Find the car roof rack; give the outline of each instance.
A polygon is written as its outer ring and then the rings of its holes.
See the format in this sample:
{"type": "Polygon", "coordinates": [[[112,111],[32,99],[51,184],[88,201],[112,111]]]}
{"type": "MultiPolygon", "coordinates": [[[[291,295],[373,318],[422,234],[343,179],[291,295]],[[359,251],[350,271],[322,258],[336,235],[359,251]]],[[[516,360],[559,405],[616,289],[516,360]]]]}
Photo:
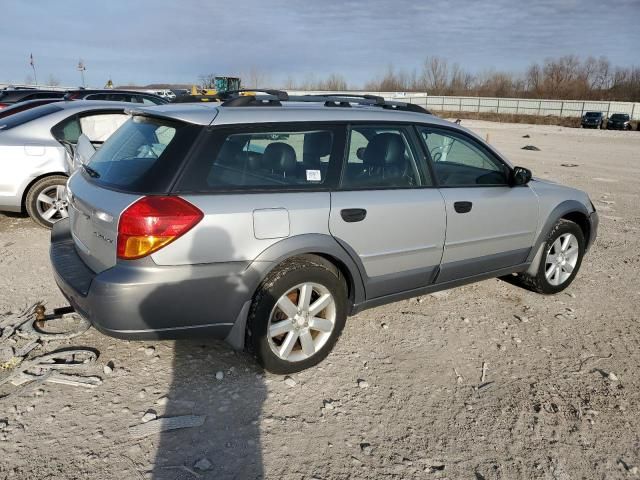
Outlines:
{"type": "Polygon", "coordinates": [[[218,93],[217,96],[223,102],[221,106],[256,106],[260,105],[275,106],[281,105],[280,101],[285,101],[289,100],[289,96],[287,92],[273,89],[239,89],[218,93]]]}
{"type": "Polygon", "coordinates": [[[289,95],[286,91],[276,90],[244,89],[225,92],[219,95],[220,99],[224,101],[221,106],[226,107],[255,106],[282,106],[283,101],[318,103],[323,103],[327,107],[339,107],[348,108],[355,104],[379,107],[385,109],[426,114],[431,114],[431,112],[416,104],[396,101],[389,101],[380,96],[365,94],[325,94],[289,95]]]}
{"type": "Polygon", "coordinates": [[[292,96],[288,97],[290,101],[310,102],[324,102],[325,106],[330,107],[351,107],[352,104],[374,106],[389,110],[406,111],[425,114],[431,114],[431,112],[416,104],[402,102],[385,100],[382,96],[370,95],[334,94],[321,94],[319,95],[312,95],[292,96]]]}

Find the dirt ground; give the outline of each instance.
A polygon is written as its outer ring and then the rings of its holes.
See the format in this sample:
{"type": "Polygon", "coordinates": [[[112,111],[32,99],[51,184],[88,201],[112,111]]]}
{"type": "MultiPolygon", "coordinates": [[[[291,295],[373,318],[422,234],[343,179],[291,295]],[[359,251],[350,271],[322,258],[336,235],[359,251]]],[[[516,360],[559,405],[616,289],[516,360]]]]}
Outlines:
{"type": "MultiPolygon", "coordinates": [[[[39,353],[70,344],[95,348],[102,352],[91,372],[102,377],[105,383],[92,390],[48,383],[0,401],[0,479],[224,479],[228,478],[319,479],[585,479],[640,478],[640,134],[462,120],[464,125],[478,132],[518,164],[532,169],[535,175],[568,184],[588,191],[601,216],[599,237],[571,288],[555,296],[540,296],[495,279],[370,310],[351,318],[334,352],[319,366],[288,379],[263,373],[248,356],[232,352],[224,344],[208,341],[125,342],[107,337],[93,330],[73,340],[42,347],[39,353]],[[207,416],[204,425],[136,439],[128,431],[151,408],[161,417],[188,414],[207,416]],[[102,371],[107,362],[113,362],[113,373],[102,371]],[[520,150],[529,143],[541,151],[520,150]]],[[[41,299],[50,308],[65,305],[53,282],[48,261],[48,233],[20,215],[0,215],[0,313],[16,311],[41,299]]]]}

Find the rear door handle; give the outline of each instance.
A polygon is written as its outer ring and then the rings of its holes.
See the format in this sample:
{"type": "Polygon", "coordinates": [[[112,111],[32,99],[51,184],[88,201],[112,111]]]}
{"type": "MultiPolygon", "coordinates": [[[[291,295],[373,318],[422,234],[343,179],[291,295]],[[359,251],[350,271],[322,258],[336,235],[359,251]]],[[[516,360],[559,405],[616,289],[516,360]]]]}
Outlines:
{"type": "Polygon", "coordinates": [[[457,213],[468,213],[472,208],[472,202],[466,201],[457,201],[459,202],[454,202],[454,208],[457,213]]]}
{"type": "Polygon", "coordinates": [[[348,223],[358,222],[364,220],[366,216],[367,212],[365,209],[359,208],[352,208],[350,209],[342,209],[340,213],[343,220],[348,223]]]}

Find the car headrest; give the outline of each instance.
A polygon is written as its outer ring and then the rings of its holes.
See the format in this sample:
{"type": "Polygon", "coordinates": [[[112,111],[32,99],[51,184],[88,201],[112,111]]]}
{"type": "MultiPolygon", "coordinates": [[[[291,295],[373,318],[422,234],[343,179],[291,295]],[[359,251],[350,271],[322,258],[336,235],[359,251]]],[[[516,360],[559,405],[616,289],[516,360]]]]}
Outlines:
{"type": "Polygon", "coordinates": [[[404,162],[405,144],[400,134],[394,133],[379,133],[371,139],[366,148],[363,155],[363,161],[366,166],[372,166],[376,167],[385,166],[396,165],[404,162]]]}
{"type": "Polygon", "coordinates": [[[296,171],[296,154],[294,148],[287,144],[280,142],[275,142],[268,145],[265,149],[263,155],[262,160],[266,168],[269,168],[277,172],[291,173],[296,171]]]}
{"type": "Polygon", "coordinates": [[[320,158],[330,154],[332,143],[332,136],[330,132],[324,131],[319,132],[307,133],[304,138],[303,153],[303,162],[307,164],[320,163],[320,158]]]}
{"type": "Polygon", "coordinates": [[[237,139],[228,138],[223,144],[218,154],[218,163],[231,166],[236,164],[237,156],[242,152],[244,145],[241,141],[235,140],[237,139]]]}

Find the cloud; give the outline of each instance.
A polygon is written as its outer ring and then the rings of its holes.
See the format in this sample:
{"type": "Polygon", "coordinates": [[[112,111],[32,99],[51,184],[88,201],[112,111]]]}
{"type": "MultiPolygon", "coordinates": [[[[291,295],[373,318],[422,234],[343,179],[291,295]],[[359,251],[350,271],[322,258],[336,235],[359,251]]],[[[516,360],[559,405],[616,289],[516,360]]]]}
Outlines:
{"type": "Polygon", "coordinates": [[[88,82],[101,86],[111,74],[117,83],[145,83],[167,81],[192,82],[202,73],[234,74],[256,68],[269,74],[272,79],[281,80],[290,75],[300,78],[312,74],[321,77],[332,72],[342,72],[351,83],[358,84],[382,72],[391,64],[404,70],[418,69],[426,56],[439,55],[477,72],[488,69],[523,70],[531,61],[569,53],[581,55],[608,55],[614,63],[629,64],[638,59],[632,47],[640,38],[636,22],[640,12],[640,0],[621,0],[614,8],[598,0],[479,1],[357,0],[296,1],[292,0],[247,0],[236,6],[217,2],[150,0],[131,2],[119,0],[97,4],[76,0],[60,2],[5,0],[3,4],[3,26],[0,45],[2,64],[0,80],[22,81],[29,73],[28,56],[33,51],[40,76],[44,79],[50,72],[71,86],[80,80],[75,67],[80,56],[86,61],[88,82]]]}

